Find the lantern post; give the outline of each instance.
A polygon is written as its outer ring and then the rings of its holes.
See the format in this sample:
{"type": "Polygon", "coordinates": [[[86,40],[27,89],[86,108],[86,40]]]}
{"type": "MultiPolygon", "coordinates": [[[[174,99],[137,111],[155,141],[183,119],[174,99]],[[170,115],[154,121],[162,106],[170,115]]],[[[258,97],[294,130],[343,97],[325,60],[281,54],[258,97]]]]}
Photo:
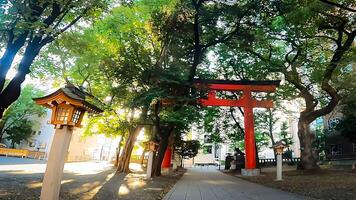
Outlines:
{"type": "Polygon", "coordinates": [[[276,181],[280,181],[284,180],[282,178],[282,156],[284,148],[288,147],[281,141],[279,141],[275,143],[276,144],[271,147],[274,148],[276,151],[277,156],[276,177],[276,181]]]}
{"type": "Polygon", "coordinates": [[[94,99],[92,96],[85,92],[84,92],[72,85],[68,85],[59,89],[55,92],[46,96],[38,98],[34,98],[34,101],[38,104],[46,107],[52,110],[52,115],[49,123],[55,125],[55,131],[47,163],[47,165],[43,181],[40,200],[58,200],[59,198],[60,187],[64,165],[66,159],[71,138],[74,127],[81,127],[81,122],[86,111],[92,113],[102,113],[101,109],[90,103],[86,99],[90,98],[94,99]]]}
{"type": "Polygon", "coordinates": [[[147,179],[151,178],[152,174],[153,161],[154,153],[157,150],[158,144],[152,141],[150,141],[146,143],[148,151],[149,151],[149,155],[147,163],[147,168],[146,177],[147,179]]]}

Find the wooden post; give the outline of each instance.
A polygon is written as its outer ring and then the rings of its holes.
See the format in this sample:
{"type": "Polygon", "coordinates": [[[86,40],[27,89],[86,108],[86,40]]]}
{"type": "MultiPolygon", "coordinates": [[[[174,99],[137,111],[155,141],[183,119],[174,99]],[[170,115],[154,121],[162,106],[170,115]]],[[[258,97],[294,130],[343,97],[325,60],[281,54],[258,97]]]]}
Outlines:
{"type": "Polygon", "coordinates": [[[244,105],[245,103],[244,110],[244,118],[245,134],[244,138],[245,142],[245,152],[246,156],[245,169],[255,169],[256,167],[256,155],[255,142],[254,127],[254,123],[253,108],[251,104],[252,103],[251,92],[252,91],[246,91],[246,89],[243,93],[244,105]]]}
{"type": "Polygon", "coordinates": [[[61,183],[63,170],[68,151],[73,129],[73,127],[69,126],[62,126],[62,128],[58,128],[56,129],[51,148],[44,177],[42,187],[40,200],[58,200],[59,198],[60,187],[61,183]]]}
{"type": "Polygon", "coordinates": [[[152,174],[153,161],[154,153],[150,148],[149,153],[149,155],[147,163],[147,170],[146,177],[147,179],[151,178],[152,174]]]}
{"type": "Polygon", "coordinates": [[[282,181],[282,155],[283,154],[279,153],[277,155],[277,164],[276,179],[278,181],[282,181]]]}

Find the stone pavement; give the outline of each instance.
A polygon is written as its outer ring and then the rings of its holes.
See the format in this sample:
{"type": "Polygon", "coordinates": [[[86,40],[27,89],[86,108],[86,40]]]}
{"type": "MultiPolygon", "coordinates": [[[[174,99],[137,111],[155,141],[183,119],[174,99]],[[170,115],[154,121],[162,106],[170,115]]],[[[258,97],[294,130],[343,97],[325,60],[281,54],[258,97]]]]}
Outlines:
{"type": "Polygon", "coordinates": [[[309,198],[294,194],[252,183],[223,173],[218,171],[214,168],[190,168],[185,174],[167,194],[164,198],[164,200],[298,200],[307,199],[309,198]]]}

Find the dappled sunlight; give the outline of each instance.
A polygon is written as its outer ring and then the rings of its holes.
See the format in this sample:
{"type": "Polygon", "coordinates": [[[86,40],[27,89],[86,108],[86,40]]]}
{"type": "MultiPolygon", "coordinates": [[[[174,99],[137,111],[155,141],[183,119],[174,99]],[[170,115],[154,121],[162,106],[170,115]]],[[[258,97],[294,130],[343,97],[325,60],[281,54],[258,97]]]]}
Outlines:
{"type": "Polygon", "coordinates": [[[102,183],[99,181],[95,181],[93,182],[85,183],[83,184],[79,187],[72,190],[71,193],[76,194],[78,194],[89,191],[90,190],[93,188],[100,186],[102,186],[102,183]]]}
{"type": "Polygon", "coordinates": [[[27,174],[38,173],[42,173],[44,172],[46,168],[46,164],[19,164],[15,165],[0,165],[0,171],[17,171],[12,173],[19,174],[27,174]]]}
{"type": "Polygon", "coordinates": [[[42,182],[36,182],[27,184],[26,183],[26,187],[33,189],[34,188],[38,188],[42,187],[42,182]]]}
{"type": "Polygon", "coordinates": [[[119,189],[118,194],[121,195],[126,195],[130,193],[130,191],[128,187],[124,184],[122,184],[119,189]]]}
{"type": "Polygon", "coordinates": [[[106,176],[105,181],[109,181],[115,174],[115,172],[112,173],[106,176]]]}
{"type": "Polygon", "coordinates": [[[75,173],[73,174],[80,175],[90,175],[97,174],[105,170],[109,169],[113,167],[113,165],[107,162],[83,162],[79,163],[66,163],[64,168],[64,172],[75,173]]]}
{"type": "MultiPolygon", "coordinates": [[[[34,188],[38,188],[42,187],[42,182],[31,182],[33,183],[26,184],[26,187],[33,189],[34,188]]],[[[67,180],[63,180],[62,179],[61,184],[64,184],[69,183],[74,181],[74,179],[65,179],[67,180]]]]}
{"type": "Polygon", "coordinates": [[[130,170],[132,170],[134,172],[143,172],[142,165],[140,164],[134,163],[130,163],[129,166],[130,170]]]}
{"type": "MultiPolygon", "coordinates": [[[[106,162],[96,162],[90,161],[88,162],[81,162],[65,163],[64,169],[64,173],[73,173],[77,175],[88,175],[97,174],[101,172],[109,169],[113,167],[112,163],[106,162]]],[[[12,174],[25,174],[44,173],[46,168],[46,164],[27,164],[5,165],[0,165],[0,171],[5,171],[12,174]]],[[[138,171],[143,170],[138,166],[134,166],[133,168],[138,171]]]]}
{"type": "Polygon", "coordinates": [[[128,185],[130,189],[134,189],[142,187],[146,185],[146,182],[142,180],[136,180],[134,181],[128,182],[128,185]]]}

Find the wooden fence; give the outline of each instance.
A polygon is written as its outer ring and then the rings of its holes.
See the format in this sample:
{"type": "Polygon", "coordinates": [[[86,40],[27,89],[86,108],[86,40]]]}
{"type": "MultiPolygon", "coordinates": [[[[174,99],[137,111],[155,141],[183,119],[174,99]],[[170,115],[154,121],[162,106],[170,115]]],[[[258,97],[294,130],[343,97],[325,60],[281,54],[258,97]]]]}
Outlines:
{"type": "Polygon", "coordinates": [[[23,158],[24,157],[28,157],[29,153],[29,150],[16,149],[4,148],[0,148],[0,155],[5,155],[6,157],[9,156],[18,156],[23,158]]]}
{"type": "MultiPolygon", "coordinates": [[[[259,159],[259,162],[260,166],[272,166],[276,165],[276,160],[274,159],[259,159]]],[[[283,163],[290,165],[294,165],[299,163],[300,162],[300,158],[283,158],[283,163]]]]}

